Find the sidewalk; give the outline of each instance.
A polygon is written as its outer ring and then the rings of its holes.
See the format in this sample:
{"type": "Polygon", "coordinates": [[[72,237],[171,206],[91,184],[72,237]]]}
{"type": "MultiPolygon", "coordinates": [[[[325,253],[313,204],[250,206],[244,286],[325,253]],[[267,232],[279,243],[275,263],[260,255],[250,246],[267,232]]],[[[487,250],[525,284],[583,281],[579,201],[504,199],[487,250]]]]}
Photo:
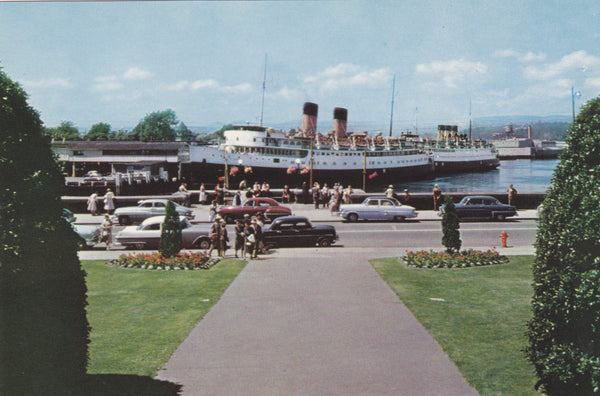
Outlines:
{"type": "Polygon", "coordinates": [[[368,262],[370,250],[322,249],[285,249],[249,262],[219,300],[179,347],[156,377],[183,385],[182,395],[477,395],[440,347],[380,278],[368,262]]]}

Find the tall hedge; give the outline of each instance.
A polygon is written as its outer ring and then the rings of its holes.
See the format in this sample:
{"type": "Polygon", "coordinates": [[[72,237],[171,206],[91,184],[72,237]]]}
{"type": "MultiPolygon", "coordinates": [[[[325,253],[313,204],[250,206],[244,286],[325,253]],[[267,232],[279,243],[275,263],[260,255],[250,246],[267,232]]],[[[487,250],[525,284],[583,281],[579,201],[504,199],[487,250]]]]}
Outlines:
{"type": "Polygon", "coordinates": [[[162,256],[167,257],[171,257],[179,253],[182,247],[182,237],[181,224],[178,213],[175,208],[174,204],[170,201],[169,201],[166,207],[166,213],[164,221],[161,228],[161,235],[158,249],[162,256]]]}
{"type": "Polygon", "coordinates": [[[62,214],[61,196],[64,188],[64,179],[55,161],[48,140],[42,136],[42,123],[37,112],[28,105],[26,92],[0,69],[0,395],[51,394],[80,394],[78,387],[86,372],[90,328],[86,316],[86,294],[85,275],[77,256],[77,236],[62,214]]]}
{"type": "Polygon", "coordinates": [[[551,186],[544,201],[536,242],[536,259],[533,271],[534,278],[533,317],[528,326],[529,345],[527,352],[529,360],[534,364],[541,386],[549,395],[579,395],[598,394],[600,383],[600,98],[595,98],[585,105],[568,131],[567,146],[554,173],[551,186]]]}
{"type": "Polygon", "coordinates": [[[442,221],[441,223],[443,235],[442,239],[442,243],[448,253],[454,253],[459,251],[462,244],[460,237],[459,225],[459,221],[454,202],[451,197],[446,197],[442,213],[442,221]]]}

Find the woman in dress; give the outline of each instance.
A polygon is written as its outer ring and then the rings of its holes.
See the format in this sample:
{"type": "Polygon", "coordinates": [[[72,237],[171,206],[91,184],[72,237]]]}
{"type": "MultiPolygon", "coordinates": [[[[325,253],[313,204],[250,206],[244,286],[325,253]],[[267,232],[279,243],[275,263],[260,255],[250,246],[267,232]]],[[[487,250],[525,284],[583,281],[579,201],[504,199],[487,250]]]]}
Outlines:
{"type": "Polygon", "coordinates": [[[114,193],[112,192],[110,188],[108,188],[106,193],[104,197],[104,208],[107,213],[112,215],[114,211],[115,207],[114,202],[114,193]]]}
{"type": "Polygon", "coordinates": [[[207,198],[206,191],[204,183],[201,183],[199,193],[199,203],[203,205],[206,203],[207,198]]]}
{"type": "Polygon", "coordinates": [[[94,216],[96,216],[98,201],[98,194],[94,192],[95,193],[92,193],[88,199],[87,204],[87,210],[94,216]]]}

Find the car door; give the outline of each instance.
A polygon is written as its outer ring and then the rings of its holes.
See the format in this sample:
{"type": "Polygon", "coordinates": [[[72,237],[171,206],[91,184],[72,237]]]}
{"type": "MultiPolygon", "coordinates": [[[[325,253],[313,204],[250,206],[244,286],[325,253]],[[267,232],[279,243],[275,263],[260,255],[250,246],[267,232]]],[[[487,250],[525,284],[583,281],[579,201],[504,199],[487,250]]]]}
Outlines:
{"type": "Polygon", "coordinates": [[[307,221],[303,220],[298,220],[294,225],[294,229],[296,233],[295,240],[294,242],[298,245],[303,246],[313,246],[316,244],[318,237],[313,231],[312,227],[307,221]]]}
{"type": "Polygon", "coordinates": [[[389,200],[382,199],[381,201],[380,199],[379,212],[379,219],[382,220],[393,220],[396,214],[396,209],[397,209],[393,203],[389,200]]]}
{"type": "Polygon", "coordinates": [[[278,246],[293,246],[296,241],[296,238],[298,234],[298,230],[294,228],[294,223],[290,222],[282,222],[277,224],[273,230],[273,226],[270,230],[270,237],[271,241],[268,241],[274,243],[278,246]]]}
{"type": "Polygon", "coordinates": [[[152,216],[154,216],[165,215],[166,211],[166,206],[164,202],[161,201],[157,201],[153,203],[152,212],[152,216]]]}
{"type": "Polygon", "coordinates": [[[152,249],[157,249],[159,245],[161,232],[161,223],[154,223],[148,225],[139,231],[140,237],[140,241],[145,242],[145,248],[152,249]]]}

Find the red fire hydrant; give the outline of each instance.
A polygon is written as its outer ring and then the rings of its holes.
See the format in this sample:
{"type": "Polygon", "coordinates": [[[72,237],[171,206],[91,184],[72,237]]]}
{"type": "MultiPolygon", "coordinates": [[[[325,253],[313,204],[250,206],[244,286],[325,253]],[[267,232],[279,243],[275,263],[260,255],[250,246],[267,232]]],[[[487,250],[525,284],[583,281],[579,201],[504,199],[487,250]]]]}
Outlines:
{"type": "Polygon", "coordinates": [[[502,231],[500,235],[501,241],[501,246],[504,248],[508,247],[507,246],[507,241],[508,233],[507,235],[506,231],[502,231]]]}

